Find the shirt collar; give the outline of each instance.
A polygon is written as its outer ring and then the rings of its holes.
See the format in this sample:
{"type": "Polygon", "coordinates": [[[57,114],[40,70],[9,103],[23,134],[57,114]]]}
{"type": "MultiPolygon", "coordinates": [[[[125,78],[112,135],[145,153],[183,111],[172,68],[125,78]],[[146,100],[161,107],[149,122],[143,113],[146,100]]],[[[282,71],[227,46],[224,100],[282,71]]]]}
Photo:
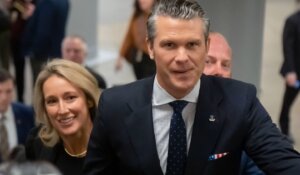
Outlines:
{"type": "MultiPolygon", "coordinates": [[[[171,95],[164,89],[160,86],[157,80],[157,77],[155,76],[153,87],[153,98],[152,102],[153,106],[157,106],[170,103],[171,102],[177,100],[176,98],[171,95]]],[[[195,85],[191,92],[184,97],[179,100],[184,100],[191,103],[197,103],[199,92],[201,80],[199,79],[195,85]]]]}
{"type": "Polygon", "coordinates": [[[12,108],[12,107],[13,106],[9,105],[7,110],[6,111],[6,112],[0,114],[0,118],[3,118],[1,117],[5,116],[5,120],[10,120],[11,117],[13,113],[12,108]]]}

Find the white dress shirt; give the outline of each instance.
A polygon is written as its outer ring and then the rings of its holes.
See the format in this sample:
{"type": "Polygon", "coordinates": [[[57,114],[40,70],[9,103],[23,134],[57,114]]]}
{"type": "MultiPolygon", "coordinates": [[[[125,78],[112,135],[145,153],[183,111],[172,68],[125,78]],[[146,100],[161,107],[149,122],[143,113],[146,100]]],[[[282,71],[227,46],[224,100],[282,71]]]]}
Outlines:
{"type": "Polygon", "coordinates": [[[183,109],[182,114],[186,126],[187,138],[187,153],[189,150],[192,133],[192,128],[194,121],[196,110],[196,105],[199,93],[200,85],[200,79],[196,84],[191,92],[187,95],[181,99],[177,99],[172,96],[165,90],[160,86],[157,80],[157,77],[155,77],[153,88],[152,106],[154,130],[155,137],[156,141],[156,145],[160,161],[160,165],[164,174],[166,173],[166,169],[167,163],[168,152],[169,134],[171,118],[173,113],[173,108],[167,103],[177,100],[184,100],[188,102],[187,106],[183,109]]]}
{"type": "Polygon", "coordinates": [[[11,150],[18,144],[17,133],[16,125],[14,115],[11,104],[8,108],[8,110],[3,114],[1,114],[1,118],[4,115],[6,118],[4,122],[5,127],[6,126],[8,134],[8,138],[9,148],[11,150]]]}

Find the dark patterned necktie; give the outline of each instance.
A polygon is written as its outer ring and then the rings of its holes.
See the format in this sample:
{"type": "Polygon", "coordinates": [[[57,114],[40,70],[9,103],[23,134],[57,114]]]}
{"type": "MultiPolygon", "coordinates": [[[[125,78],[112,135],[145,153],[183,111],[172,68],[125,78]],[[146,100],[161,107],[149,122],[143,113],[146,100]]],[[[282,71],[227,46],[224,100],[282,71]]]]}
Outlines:
{"type": "Polygon", "coordinates": [[[6,118],[4,117],[6,116],[2,116],[0,119],[0,155],[2,159],[3,161],[4,159],[4,161],[8,159],[9,152],[9,148],[8,137],[7,129],[4,122],[6,118]]]}
{"type": "Polygon", "coordinates": [[[187,105],[188,102],[180,100],[179,100],[169,103],[172,107],[174,112],[173,113],[170,125],[169,140],[168,154],[166,175],[183,175],[184,173],[186,163],[187,153],[187,147],[186,130],[185,123],[182,117],[182,112],[183,108],[187,105]]]}

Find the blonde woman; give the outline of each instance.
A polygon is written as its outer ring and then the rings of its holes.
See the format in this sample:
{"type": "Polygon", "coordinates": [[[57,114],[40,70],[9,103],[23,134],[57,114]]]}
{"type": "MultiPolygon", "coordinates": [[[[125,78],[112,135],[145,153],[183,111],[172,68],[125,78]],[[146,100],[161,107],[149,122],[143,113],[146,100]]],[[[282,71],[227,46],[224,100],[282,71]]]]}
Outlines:
{"type": "Polygon", "coordinates": [[[93,119],[95,116],[96,109],[100,93],[95,79],[85,68],[78,64],[67,60],[56,59],[50,62],[45,66],[39,74],[34,87],[34,96],[33,103],[39,127],[35,129],[27,140],[26,149],[26,155],[29,160],[46,160],[52,162],[64,174],[71,174],[73,175],[80,174],[86,153],[88,141],[93,125],[93,119]]]}

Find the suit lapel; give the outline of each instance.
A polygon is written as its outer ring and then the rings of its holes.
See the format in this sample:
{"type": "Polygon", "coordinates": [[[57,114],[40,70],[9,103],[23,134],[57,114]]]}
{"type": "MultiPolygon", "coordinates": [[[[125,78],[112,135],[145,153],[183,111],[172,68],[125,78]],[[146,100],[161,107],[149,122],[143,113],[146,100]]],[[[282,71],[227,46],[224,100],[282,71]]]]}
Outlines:
{"type": "Polygon", "coordinates": [[[222,98],[222,95],[220,90],[216,84],[213,84],[213,79],[209,79],[209,78],[203,75],[201,79],[201,86],[197,104],[196,113],[194,123],[192,137],[188,157],[187,163],[186,174],[191,175],[202,174],[208,160],[209,155],[213,153],[214,148],[223,125],[224,119],[219,114],[217,110],[217,106],[220,102],[222,98]]]}
{"type": "Polygon", "coordinates": [[[19,145],[21,141],[21,139],[22,133],[23,135],[21,124],[22,126],[22,118],[18,117],[22,115],[17,107],[13,102],[12,104],[12,109],[15,121],[16,128],[17,132],[17,137],[19,145]]]}
{"type": "Polygon", "coordinates": [[[137,93],[134,98],[128,105],[133,110],[132,114],[124,119],[124,122],[126,126],[131,139],[131,142],[135,150],[142,167],[145,174],[154,175],[152,174],[159,175],[163,175],[160,165],[160,163],[157,151],[153,125],[152,112],[152,102],[153,78],[146,80],[141,89],[137,89],[137,93]]]}

